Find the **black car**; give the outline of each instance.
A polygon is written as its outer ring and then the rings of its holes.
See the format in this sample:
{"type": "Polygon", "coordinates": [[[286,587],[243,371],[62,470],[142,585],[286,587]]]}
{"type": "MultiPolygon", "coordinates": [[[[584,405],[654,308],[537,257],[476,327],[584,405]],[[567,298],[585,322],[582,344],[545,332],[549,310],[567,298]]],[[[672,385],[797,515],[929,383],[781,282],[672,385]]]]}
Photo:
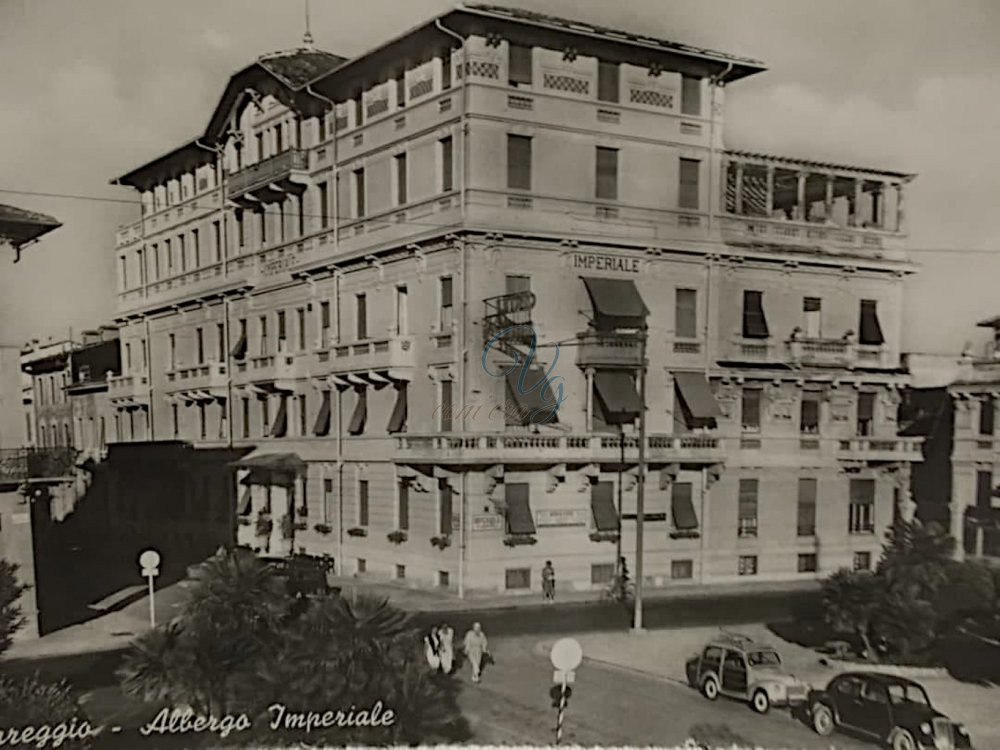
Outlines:
{"type": "Polygon", "coordinates": [[[850,729],[885,742],[894,750],[920,750],[928,747],[937,750],[953,750],[971,748],[971,740],[964,727],[933,708],[925,690],[920,684],[905,678],[870,672],[850,672],[835,676],[825,690],[811,691],[808,698],[809,713],[814,730],[825,737],[839,727],[850,729]]]}

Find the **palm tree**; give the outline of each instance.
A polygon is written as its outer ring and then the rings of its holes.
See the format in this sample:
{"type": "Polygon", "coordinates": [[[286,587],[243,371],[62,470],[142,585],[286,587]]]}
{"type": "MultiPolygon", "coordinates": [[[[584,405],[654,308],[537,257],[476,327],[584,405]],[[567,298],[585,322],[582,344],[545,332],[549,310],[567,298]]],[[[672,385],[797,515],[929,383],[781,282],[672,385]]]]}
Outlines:
{"type": "Polygon", "coordinates": [[[5,560],[0,560],[0,655],[10,647],[14,633],[23,626],[24,622],[20,607],[17,602],[21,595],[28,587],[19,583],[16,576],[18,566],[5,560]]]}

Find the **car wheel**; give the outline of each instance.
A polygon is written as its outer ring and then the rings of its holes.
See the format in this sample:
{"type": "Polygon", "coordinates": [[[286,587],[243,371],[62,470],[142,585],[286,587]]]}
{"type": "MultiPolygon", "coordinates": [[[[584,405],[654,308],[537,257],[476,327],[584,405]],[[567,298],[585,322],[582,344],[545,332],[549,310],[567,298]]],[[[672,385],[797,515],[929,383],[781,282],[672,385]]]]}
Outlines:
{"type": "Polygon", "coordinates": [[[770,708],[770,700],[765,690],[759,689],[752,695],[751,705],[756,712],[760,714],[764,714],[768,712],[770,708]]]}
{"type": "Polygon", "coordinates": [[[834,731],[835,723],[834,717],[832,712],[828,706],[819,703],[813,710],[812,715],[812,725],[817,734],[824,736],[828,736],[834,731]]]}
{"type": "Polygon", "coordinates": [[[719,687],[715,677],[709,677],[704,680],[702,687],[702,691],[705,697],[710,700],[716,700],[719,694],[719,687]]]}
{"type": "Polygon", "coordinates": [[[891,746],[893,750],[917,750],[918,746],[913,736],[908,730],[902,729],[897,729],[893,734],[891,746]]]}

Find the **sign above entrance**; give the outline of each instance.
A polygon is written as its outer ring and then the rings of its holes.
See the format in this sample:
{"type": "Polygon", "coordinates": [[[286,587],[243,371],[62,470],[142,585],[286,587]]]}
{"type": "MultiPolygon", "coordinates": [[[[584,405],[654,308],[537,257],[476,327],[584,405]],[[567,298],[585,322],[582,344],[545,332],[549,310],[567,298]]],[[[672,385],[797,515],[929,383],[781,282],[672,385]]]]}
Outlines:
{"type": "Polygon", "coordinates": [[[536,526],[586,526],[589,522],[589,517],[590,511],[585,509],[555,509],[536,511],[536,526]]]}
{"type": "Polygon", "coordinates": [[[640,259],[622,256],[582,253],[573,253],[573,268],[578,270],[597,271],[608,271],[635,274],[640,273],[640,259]]]}

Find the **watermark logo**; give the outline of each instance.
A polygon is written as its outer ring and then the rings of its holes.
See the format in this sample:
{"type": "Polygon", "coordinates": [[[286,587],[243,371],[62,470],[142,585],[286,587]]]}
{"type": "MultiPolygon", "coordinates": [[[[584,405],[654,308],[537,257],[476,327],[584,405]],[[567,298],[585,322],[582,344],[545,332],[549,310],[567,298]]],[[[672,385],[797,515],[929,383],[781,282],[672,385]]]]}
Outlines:
{"type": "Polygon", "coordinates": [[[516,387],[517,393],[522,396],[526,396],[540,389],[537,400],[544,405],[530,412],[527,418],[528,424],[546,424],[555,417],[559,407],[565,399],[563,385],[565,378],[551,375],[558,361],[559,347],[555,345],[553,359],[548,371],[544,373],[530,387],[526,387],[526,377],[532,369],[531,365],[537,345],[537,334],[531,325],[521,324],[507,328],[493,336],[483,349],[482,365],[485,372],[492,377],[505,378],[520,367],[516,387]],[[491,372],[488,362],[488,356],[494,344],[507,334],[518,329],[527,329],[531,335],[531,344],[522,363],[520,353],[512,350],[514,362],[508,369],[502,372],[491,372]]]}

